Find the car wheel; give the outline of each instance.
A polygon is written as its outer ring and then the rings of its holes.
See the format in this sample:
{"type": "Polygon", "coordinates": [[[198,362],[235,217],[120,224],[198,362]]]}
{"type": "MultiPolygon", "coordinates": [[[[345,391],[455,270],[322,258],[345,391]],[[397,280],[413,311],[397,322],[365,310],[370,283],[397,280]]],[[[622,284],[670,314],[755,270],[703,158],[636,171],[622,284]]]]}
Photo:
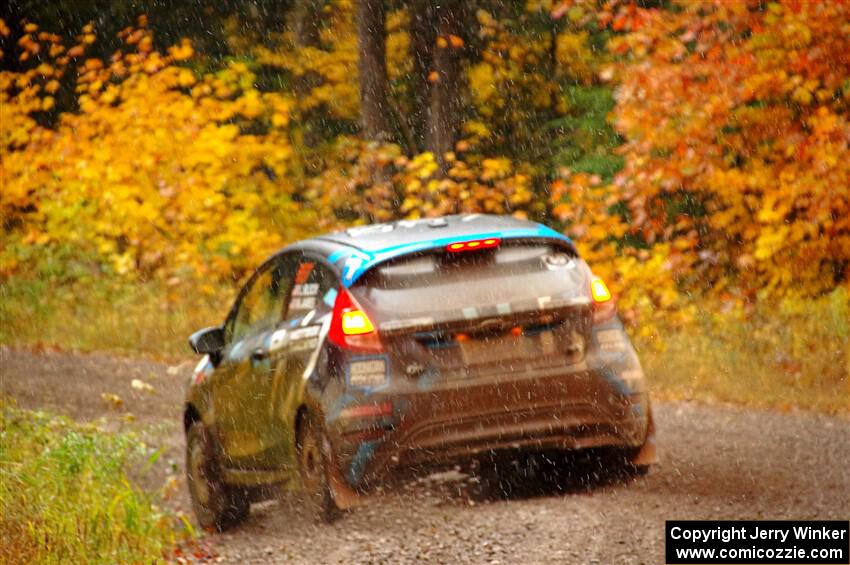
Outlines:
{"type": "Polygon", "coordinates": [[[249,514],[250,504],[243,491],[226,485],[221,478],[214,440],[208,429],[200,422],[193,422],[187,431],[186,464],[187,481],[193,508],[198,521],[202,528],[222,531],[243,522],[249,514]]]}
{"type": "Polygon", "coordinates": [[[297,446],[298,463],[302,489],[307,509],[311,514],[326,523],[330,523],[339,517],[340,511],[335,502],[330,487],[328,475],[327,460],[323,447],[325,439],[324,433],[316,418],[308,414],[303,421],[300,431],[297,446]]]}

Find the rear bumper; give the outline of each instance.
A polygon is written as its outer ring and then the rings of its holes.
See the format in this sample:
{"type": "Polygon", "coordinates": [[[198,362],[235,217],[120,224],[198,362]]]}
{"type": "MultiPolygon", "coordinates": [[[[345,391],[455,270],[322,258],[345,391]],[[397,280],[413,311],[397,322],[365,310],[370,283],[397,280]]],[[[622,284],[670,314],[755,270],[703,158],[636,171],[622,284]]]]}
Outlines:
{"type": "Polygon", "coordinates": [[[542,407],[536,409],[427,423],[408,433],[398,443],[389,438],[397,461],[401,465],[412,465],[511,450],[567,450],[606,446],[637,447],[641,445],[645,432],[645,425],[640,418],[604,413],[589,404],[542,407]]]}
{"type": "Polygon", "coordinates": [[[587,370],[575,373],[546,375],[528,379],[512,378],[427,390],[399,390],[370,395],[369,401],[377,403],[391,402],[393,407],[393,415],[373,419],[348,421],[330,418],[328,433],[335,455],[335,470],[352,487],[362,491],[381,481],[395,468],[453,461],[511,451],[547,451],[607,447],[640,448],[647,437],[650,411],[648,395],[641,391],[627,391],[612,381],[609,373],[587,370]]]}

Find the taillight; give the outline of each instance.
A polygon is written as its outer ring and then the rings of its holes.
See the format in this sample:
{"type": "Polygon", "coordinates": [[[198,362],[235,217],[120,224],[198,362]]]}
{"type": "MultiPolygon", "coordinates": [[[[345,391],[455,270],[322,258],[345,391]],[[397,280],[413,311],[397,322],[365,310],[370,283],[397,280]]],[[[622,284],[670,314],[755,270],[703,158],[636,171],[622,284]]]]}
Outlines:
{"type": "Polygon", "coordinates": [[[590,284],[590,288],[594,309],[593,319],[594,323],[598,323],[606,321],[613,317],[616,311],[616,304],[609,289],[603,280],[597,277],[593,277],[590,284]]]}
{"type": "Polygon", "coordinates": [[[604,281],[600,278],[597,277],[592,279],[591,284],[591,292],[594,303],[603,303],[611,300],[612,296],[610,291],[604,281]]]}
{"type": "Polygon", "coordinates": [[[483,249],[494,248],[499,246],[500,242],[500,238],[484,238],[486,239],[481,239],[452,243],[446,246],[446,250],[453,253],[468,251],[473,251],[483,249]]]}
{"type": "Polygon", "coordinates": [[[341,324],[343,334],[347,336],[367,334],[374,331],[374,327],[366,314],[359,310],[342,311],[342,317],[341,324]]]}
{"type": "Polygon", "coordinates": [[[384,350],[377,332],[368,316],[345,288],[340,288],[335,301],[328,336],[330,341],[340,347],[361,352],[380,352],[384,350]]]}

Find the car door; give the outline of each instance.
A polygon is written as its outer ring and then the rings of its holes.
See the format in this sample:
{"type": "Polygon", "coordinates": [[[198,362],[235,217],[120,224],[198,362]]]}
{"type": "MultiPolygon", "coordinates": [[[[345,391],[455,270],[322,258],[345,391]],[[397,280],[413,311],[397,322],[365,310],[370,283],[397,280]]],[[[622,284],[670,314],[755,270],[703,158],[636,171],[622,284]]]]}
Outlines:
{"type": "Polygon", "coordinates": [[[313,372],[329,327],[330,317],[339,282],[331,268],[323,263],[320,257],[306,253],[301,257],[296,269],[290,298],[287,304],[285,318],[277,341],[286,358],[286,363],[279,365],[285,369],[276,375],[274,396],[277,400],[276,410],[278,421],[270,427],[281,441],[277,456],[282,466],[294,467],[295,429],[295,418],[297,410],[303,401],[305,381],[313,372]]]}
{"type": "Polygon", "coordinates": [[[270,354],[269,342],[284,316],[286,302],[290,293],[297,259],[286,255],[276,258],[262,267],[246,286],[225,325],[225,346],[220,367],[217,371],[212,393],[218,439],[226,457],[226,466],[233,468],[256,468],[266,466],[266,452],[274,447],[269,444],[266,430],[273,401],[270,383],[276,371],[284,369],[278,356],[270,354]]]}

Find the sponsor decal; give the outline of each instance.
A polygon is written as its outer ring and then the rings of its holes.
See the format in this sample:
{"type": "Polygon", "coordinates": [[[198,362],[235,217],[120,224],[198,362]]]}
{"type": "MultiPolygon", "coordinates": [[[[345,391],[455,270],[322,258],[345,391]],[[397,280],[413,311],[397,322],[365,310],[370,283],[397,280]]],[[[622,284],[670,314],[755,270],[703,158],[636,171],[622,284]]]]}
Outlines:
{"type": "Polygon", "coordinates": [[[305,283],[303,284],[296,284],[293,289],[292,295],[293,297],[312,296],[317,296],[319,289],[319,283],[305,283]]]}
{"type": "Polygon", "coordinates": [[[292,331],[289,333],[290,337],[290,341],[296,341],[301,340],[312,337],[315,337],[319,334],[320,328],[319,326],[310,326],[308,327],[300,328],[292,331]]]}
{"type": "Polygon", "coordinates": [[[292,298],[290,305],[290,309],[293,311],[304,310],[312,310],[316,305],[317,300],[315,296],[306,296],[304,297],[296,297],[292,298]]]}
{"type": "Polygon", "coordinates": [[[312,262],[300,263],[297,273],[295,277],[295,284],[298,285],[304,284],[308,279],[316,264],[312,262]]]}
{"type": "Polygon", "coordinates": [[[282,329],[274,332],[270,337],[268,349],[271,352],[276,351],[282,348],[285,344],[288,331],[286,329],[282,329]]]}
{"type": "Polygon", "coordinates": [[[313,349],[317,347],[318,343],[318,337],[312,337],[314,338],[309,338],[298,341],[292,342],[289,347],[289,351],[293,353],[297,352],[308,351],[313,349]]]}

